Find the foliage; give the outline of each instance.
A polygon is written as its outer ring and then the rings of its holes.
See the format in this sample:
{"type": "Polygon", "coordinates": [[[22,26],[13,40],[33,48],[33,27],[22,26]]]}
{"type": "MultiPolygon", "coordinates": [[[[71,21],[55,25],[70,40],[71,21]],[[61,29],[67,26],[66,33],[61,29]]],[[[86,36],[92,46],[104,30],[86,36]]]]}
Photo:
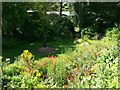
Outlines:
{"type": "MultiPolygon", "coordinates": [[[[97,60],[95,64],[90,67],[89,68],[88,64],[86,69],[88,70],[82,69],[85,70],[85,75],[80,76],[82,75],[81,74],[82,72],[77,74],[79,75],[76,77],[74,78],[76,78],[74,83],[77,82],[76,84],[70,83],[70,87],[85,88],[118,88],[118,74],[117,70],[118,64],[118,53],[117,48],[118,47],[114,46],[108,50],[105,51],[107,52],[104,52],[101,56],[97,57],[97,60]]],[[[85,64],[86,63],[82,64],[85,65],[85,64]]],[[[80,70],[81,69],[77,70],[80,71],[80,70]]]]}
{"type": "Polygon", "coordinates": [[[103,39],[103,41],[116,41],[120,40],[120,32],[119,28],[112,27],[114,28],[110,28],[106,30],[106,32],[107,30],[106,35],[103,39]]]}
{"type": "Polygon", "coordinates": [[[13,3],[11,2],[7,3],[9,2],[5,2],[2,4],[3,12],[2,10],[3,18],[2,16],[3,26],[3,33],[2,31],[3,35],[4,38],[9,37],[10,38],[11,37],[20,36],[20,32],[21,34],[20,29],[20,28],[23,24],[24,19],[27,17],[27,11],[26,13],[25,3],[24,2],[22,3],[15,2],[13,3]]]}
{"type": "MultiPolygon", "coordinates": [[[[114,24],[119,22],[119,18],[118,17],[120,16],[118,12],[118,8],[117,4],[119,3],[113,2],[110,3],[106,2],[100,2],[102,3],[98,2],[100,3],[96,2],[76,2],[74,3],[73,4],[74,10],[76,13],[76,14],[74,18],[74,22],[75,26],[79,26],[82,30],[83,28],[92,27],[90,26],[94,27],[94,30],[96,31],[91,32],[90,30],[90,33],[96,32],[99,36],[99,34],[104,35],[106,30],[104,29],[109,28],[114,26],[116,25],[114,24]]],[[[85,30],[81,31],[83,30],[80,31],[81,33],[85,30]]],[[[82,38],[82,35],[81,36],[82,38]]]]}
{"type": "MultiPolygon", "coordinates": [[[[2,62],[2,67],[3,75],[2,79],[3,87],[10,88],[8,87],[17,88],[118,88],[118,80],[119,75],[117,69],[119,65],[118,64],[119,51],[118,42],[120,38],[120,33],[119,28],[113,27],[116,24],[117,25],[119,21],[117,17],[117,9],[119,6],[117,8],[117,3],[102,3],[104,2],[99,3],[95,2],[96,3],[88,2],[74,2],[73,5],[74,11],[76,12],[74,20],[71,16],[71,19],[65,16],[59,15],[61,16],[53,15],[46,15],[47,11],[59,9],[58,3],[33,3],[25,2],[19,3],[15,2],[13,3],[3,3],[3,36],[4,38],[3,45],[6,45],[7,48],[12,47],[18,45],[20,40],[31,42],[38,40],[43,41],[44,45],[51,40],[57,40],[59,41],[63,39],[69,39],[76,36],[77,32],[81,38],[77,38],[73,43],[69,43],[70,40],[64,40],[65,44],[61,42],[53,43],[48,45],[57,47],[60,54],[52,55],[53,56],[48,55],[47,57],[41,58],[39,54],[39,59],[35,59],[35,57],[32,53],[25,49],[29,49],[30,45],[32,52],[36,47],[43,46],[40,44],[36,44],[35,46],[31,46],[36,43],[33,43],[28,45],[23,45],[24,48],[21,47],[13,49],[20,50],[24,50],[22,54],[16,58],[16,60],[12,63],[9,58],[2,62]],[[100,39],[105,33],[106,31],[106,35],[103,39],[103,41],[108,41],[106,42],[96,40],[92,41],[88,39],[100,39]],[[27,10],[32,10],[38,10],[32,13],[27,13],[27,10]],[[9,42],[5,42],[6,39],[9,42]]],[[[62,10],[68,10],[68,5],[72,6],[72,4],[61,3],[60,8],[61,6],[60,13],[62,10]]],[[[72,7],[71,7],[70,11],[72,11],[72,7]]],[[[2,59],[0,56],[0,60],[2,59]]]]}
{"type": "Polygon", "coordinates": [[[57,83],[58,86],[61,86],[64,85],[66,83],[66,80],[67,78],[65,77],[67,73],[67,74],[70,73],[70,72],[67,71],[67,69],[71,69],[69,68],[71,64],[71,62],[67,58],[65,59],[64,58],[59,58],[59,59],[57,59],[56,65],[54,65],[54,68],[53,65],[50,64],[50,65],[48,66],[49,68],[48,68],[48,75],[51,77],[51,76],[54,77],[54,80],[57,83]],[[53,68],[53,69],[52,69],[53,68]]]}
{"type": "Polygon", "coordinates": [[[21,39],[31,42],[32,41],[33,42],[39,40],[44,40],[45,37],[43,36],[46,35],[48,36],[46,37],[48,40],[52,40],[54,38],[50,37],[53,35],[51,33],[53,32],[52,28],[49,23],[49,21],[46,17],[47,16],[43,14],[42,11],[38,11],[40,12],[30,13],[29,13],[28,17],[24,22],[23,26],[20,28],[24,29],[22,30],[22,34],[21,39]],[[42,17],[43,15],[44,17],[42,17]]]}
{"type": "Polygon", "coordinates": [[[35,67],[34,68],[35,63],[33,63],[33,55],[27,50],[26,50],[20,55],[22,56],[18,58],[18,61],[14,62],[15,63],[8,65],[10,64],[5,65],[7,64],[4,64],[3,71],[4,78],[3,79],[4,82],[3,83],[4,87],[8,87],[17,88],[19,87],[24,88],[28,87],[26,88],[43,88],[46,86],[44,85],[43,85],[39,82],[43,80],[41,71],[35,67]]]}
{"type": "MultiPolygon", "coordinates": [[[[69,69],[70,69],[71,61],[70,63],[70,59],[69,61],[68,58],[61,57],[59,58],[55,56],[52,55],[51,58],[49,55],[48,57],[43,59],[43,60],[38,61],[38,66],[42,67],[46,69],[47,69],[47,76],[48,78],[52,78],[54,82],[52,84],[57,86],[61,86],[65,84],[66,83],[66,79],[68,79],[64,76],[68,73],[70,73],[66,70],[69,69]]],[[[45,73],[45,70],[44,71],[45,73]]]]}
{"type": "Polygon", "coordinates": [[[65,52],[65,54],[61,54],[57,56],[52,55],[38,60],[34,60],[34,56],[27,50],[24,50],[20,57],[16,59],[19,60],[11,64],[9,63],[3,63],[3,67],[2,68],[4,77],[3,79],[3,83],[4,87],[9,87],[16,88],[20,87],[21,88],[67,88],[117,88],[118,74],[117,70],[118,64],[118,50],[119,50],[115,42],[115,44],[111,47],[110,45],[109,47],[105,45],[103,45],[108,43],[107,42],[105,43],[100,45],[93,42],[89,41],[91,44],[85,47],[80,44],[76,44],[76,45],[75,49],[70,49],[65,52]]]}
{"type": "Polygon", "coordinates": [[[93,35],[94,37],[95,30],[90,27],[91,28],[85,28],[81,30],[81,35],[82,39],[86,34],[88,37],[88,39],[92,37],[93,35]],[[93,34],[93,32],[94,32],[94,33],[93,34]]]}
{"type": "Polygon", "coordinates": [[[78,33],[79,35],[77,36],[83,38],[81,39],[86,39],[84,38],[94,40],[98,40],[102,38],[102,35],[99,33],[98,32],[96,27],[95,26],[91,26],[86,28],[81,28],[78,33]]]}
{"type": "Polygon", "coordinates": [[[63,38],[67,38],[65,39],[70,38],[73,36],[74,36],[75,31],[74,33],[74,27],[72,22],[66,17],[57,17],[53,22],[53,24],[52,24],[54,28],[54,34],[53,32],[54,36],[54,37],[63,38]]]}
{"type": "Polygon", "coordinates": [[[118,70],[117,72],[118,66],[118,49],[117,51],[118,47],[116,46],[114,46],[108,50],[104,53],[102,57],[97,59],[99,61],[90,69],[93,70],[96,72],[95,78],[94,76],[92,80],[93,81],[92,83],[96,84],[95,86],[93,85],[94,88],[97,88],[99,87],[106,88],[104,87],[109,88],[118,88],[118,70]],[[95,68],[98,67],[100,68],[95,68]]]}
{"type": "MultiPolygon", "coordinates": [[[[33,42],[37,40],[42,40],[45,38],[43,37],[46,33],[47,35],[51,34],[52,29],[51,28],[50,23],[49,25],[49,21],[46,16],[45,12],[51,8],[48,8],[48,5],[51,5],[51,3],[30,3],[26,2],[20,3],[15,2],[13,3],[11,2],[7,3],[9,2],[1,4],[3,5],[3,18],[2,16],[3,22],[3,36],[6,40],[6,38],[10,38],[15,37],[16,39],[20,39],[24,41],[33,42]],[[38,10],[38,12],[36,12],[28,13],[27,10],[31,10],[32,7],[32,10],[38,10]],[[45,9],[43,11],[43,8],[47,8],[45,9]]],[[[52,36],[48,36],[48,38],[50,37],[52,36]]]]}
{"type": "Polygon", "coordinates": [[[36,76],[37,77],[31,77],[33,76],[29,77],[25,75],[26,76],[20,75],[16,76],[10,77],[4,77],[6,78],[5,81],[6,82],[10,81],[9,82],[9,83],[3,87],[8,87],[17,88],[21,88],[19,87],[24,88],[45,88],[45,85],[43,85],[40,83],[41,79],[36,76]]]}

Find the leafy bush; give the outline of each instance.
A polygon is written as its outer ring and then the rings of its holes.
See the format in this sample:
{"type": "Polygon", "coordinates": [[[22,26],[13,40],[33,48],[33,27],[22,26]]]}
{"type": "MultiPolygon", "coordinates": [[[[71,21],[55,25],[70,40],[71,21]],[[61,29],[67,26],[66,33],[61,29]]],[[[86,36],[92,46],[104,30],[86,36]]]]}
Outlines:
{"type": "Polygon", "coordinates": [[[114,28],[110,28],[106,30],[106,32],[107,30],[106,35],[103,39],[103,41],[116,41],[120,40],[120,32],[119,28],[113,27],[114,28]]]}
{"type": "Polygon", "coordinates": [[[83,37],[85,35],[89,35],[89,38],[92,36],[94,31],[93,30],[90,26],[89,28],[83,28],[81,31],[81,37],[83,37]]]}
{"type": "Polygon", "coordinates": [[[35,65],[33,56],[28,50],[24,50],[24,52],[20,55],[22,56],[18,57],[18,61],[17,61],[12,64],[5,65],[2,67],[3,71],[4,78],[3,79],[4,83],[4,87],[7,87],[17,88],[19,87],[24,88],[28,87],[26,88],[31,88],[42,87],[40,88],[46,87],[40,83],[43,79],[42,75],[43,75],[40,70],[36,68],[38,67],[34,67],[37,65],[35,65]]]}
{"type": "Polygon", "coordinates": [[[71,37],[74,33],[74,28],[73,24],[68,18],[64,17],[58,17],[54,20],[53,21],[52,25],[55,31],[53,32],[54,36],[54,37],[59,38],[71,38],[71,37]]]}
{"type": "Polygon", "coordinates": [[[42,11],[35,13],[33,13],[29,14],[28,18],[26,18],[26,20],[24,22],[22,28],[21,26],[21,31],[22,33],[20,37],[20,39],[26,40],[27,41],[32,42],[40,40],[43,40],[44,39],[44,35],[48,35],[47,36],[46,38],[52,40],[53,39],[52,36],[53,30],[49,22],[49,19],[45,18],[47,17],[43,17],[44,15],[40,12],[42,11]]]}
{"type": "Polygon", "coordinates": [[[94,26],[90,26],[92,27],[89,27],[81,29],[80,34],[81,38],[83,38],[95,40],[101,39],[101,34],[97,32],[97,30],[94,26]]]}
{"type": "Polygon", "coordinates": [[[51,84],[55,85],[56,83],[56,86],[63,86],[66,82],[67,84],[66,78],[67,80],[66,75],[67,74],[71,73],[70,72],[69,70],[71,69],[71,66],[73,66],[71,61],[66,57],[66,58],[63,56],[59,57],[53,56],[52,57],[48,57],[43,59],[43,60],[38,61],[38,65],[40,66],[44,66],[42,67],[47,69],[47,78],[52,78],[53,79],[53,83],[51,84]]]}
{"type": "Polygon", "coordinates": [[[93,69],[96,74],[92,79],[93,82],[91,83],[95,83],[91,86],[94,88],[101,88],[99,87],[106,88],[104,87],[109,88],[118,88],[118,55],[119,57],[118,53],[118,49],[117,51],[118,47],[116,46],[114,46],[105,52],[104,53],[102,57],[97,59],[97,63],[91,68],[92,71],[93,69]]]}
{"type": "MultiPolygon", "coordinates": [[[[68,87],[71,88],[118,88],[118,69],[117,71],[118,65],[118,59],[119,55],[118,52],[118,48],[115,44],[114,46],[108,49],[103,53],[104,52],[101,52],[99,57],[97,54],[96,61],[92,61],[91,63],[86,63],[86,62],[80,65],[81,67],[73,69],[74,73],[72,74],[77,73],[77,76],[74,77],[74,82],[69,82],[68,87]]],[[[79,62],[81,63],[84,61],[79,62]]]]}
{"type": "MultiPolygon", "coordinates": [[[[45,85],[41,84],[42,79],[36,76],[34,78],[33,76],[30,76],[30,77],[26,75],[23,76],[23,75],[17,75],[17,76],[9,77],[9,76],[5,77],[4,82],[7,82],[7,84],[6,85],[4,85],[4,87],[12,87],[12,88],[45,88],[45,85]],[[8,83],[9,82],[9,83],[8,83]]],[[[5,84],[5,83],[4,84],[5,84]]]]}

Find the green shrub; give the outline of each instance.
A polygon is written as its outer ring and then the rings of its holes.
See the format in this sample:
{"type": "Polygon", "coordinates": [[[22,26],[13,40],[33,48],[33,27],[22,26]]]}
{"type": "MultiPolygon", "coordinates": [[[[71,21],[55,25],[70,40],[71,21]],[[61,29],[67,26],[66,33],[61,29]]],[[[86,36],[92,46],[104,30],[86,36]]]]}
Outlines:
{"type": "Polygon", "coordinates": [[[65,38],[67,38],[65,39],[70,38],[71,38],[73,34],[74,37],[74,28],[73,24],[68,18],[64,17],[57,17],[57,18],[53,20],[53,24],[52,25],[54,29],[54,32],[51,33],[55,35],[53,36],[57,39],[58,38],[62,38],[60,39],[65,38]]]}
{"type": "Polygon", "coordinates": [[[35,66],[37,66],[36,63],[34,63],[33,55],[27,50],[23,50],[25,51],[21,54],[21,56],[15,59],[19,60],[11,64],[7,63],[9,64],[4,64],[2,68],[3,72],[3,76],[4,76],[3,78],[4,82],[3,86],[6,87],[19,88],[17,87],[26,88],[34,88],[41,87],[41,88],[45,87],[43,84],[43,87],[41,83],[40,83],[43,79],[42,74],[43,76],[43,74],[39,68],[37,67],[35,66]]]}
{"type": "Polygon", "coordinates": [[[104,51],[104,55],[101,57],[97,59],[97,63],[91,68],[92,71],[93,69],[95,73],[96,73],[94,77],[93,76],[92,80],[94,84],[94,85],[91,86],[94,88],[118,88],[118,55],[119,57],[118,51],[118,47],[116,46],[111,47],[109,50],[108,49],[105,53],[104,51]]]}
{"type": "MultiPolygon", "coordinates": [[[[101,52],[101,55],[96,58],[96,62],[92,63],[83,63],[85,64],[81,65],[80,64],[81,68],[77,68],[77,70],[73,69],[75,73],[79,74],[75,77],[74,78],[74,82],[69,82],[68,87],[71,88],[118,88],[118,69],[117,71],[118,65],[118,58],[119,56],[118,51],[118,47],[116,45],[112,45],[114,46],[108,49],[107,48],[105,53],[101,52]],[[90,65],[91,64],[93,65],[90,65]]],[[[82,60],[81,62],[83,62],[82,60]]]]}
{"type": "Polygon", "coordinates": [[[70,65],[72,65],[72,61],[71,63],[70,60],[67,58],[61,56],[61,57],[54,58],[50,57],[49,57],[45,60],[49,60],[48,64],[46,65],[47,67],[47,77],[49,78],[53,78],[53,83],[57,85],[55,86],[61,86],[65,84],[66,83],[67,83],[66,79],[68,79],[64,76],[67,76],[65,75],[71,72],[69,71],[71,67],[70,65]]]}
{"type": "Polygon", "coordinates": [[[119,28],[113,27],[114,28],[110,28],[106,30],[106,35],[103,39],[103,41],[116,41],[120,40],[120,32],[119,28]]]}
{"type": "Polygon", "coordinates": [[[6,87],[9,88],[7,87],[14,88],[45,88],[46,86],[41,83],[42,79],[38,77],[34,77],[32,76],[28,77],[27,75],[22,76],[24,75],[18,75],[16,76],[11,76],[13,77],[6,76],[4,80],[4,82],[7,82],[7,84],[4,84],[4,87],[6,87]]]}
{"type": "Polygon", "coordinates": [[[81,37],[84,38],[85,37],[89,39],[91,39],[92,36],[93,38],[95,31],[92,27],[86,27],[88,28],[83,28],[80,33],[81,33],[81,37]]]}

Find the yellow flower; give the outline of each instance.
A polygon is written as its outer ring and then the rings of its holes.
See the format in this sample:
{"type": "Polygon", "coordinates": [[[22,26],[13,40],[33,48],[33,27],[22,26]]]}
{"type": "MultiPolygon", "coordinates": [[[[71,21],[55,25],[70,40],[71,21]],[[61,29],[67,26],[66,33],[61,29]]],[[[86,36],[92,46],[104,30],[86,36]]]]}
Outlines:
{"type": "Polygon", "coordinates": [[[22,66],[18,66],[18,68],[22,68],[22,66]]]}
{"type": "Polygon", "coordinates": [[[26,72],[24,70],[23,72],[19,72],[22,74],[26,74],[26,72]]]}
{"type": "Polygon", "coordinates": [[[36,76],[39,76],[37,77],[41,76],[41,73],[37,73],[36,76]]]}
{"type": "Polygon", "coordinates": [[[24,53],[29,53],[29,51],[28,50],[24,50],[24,53]]]}
{"type": "Polygon", "coordinates": [[[24,60],[31,60],[33,56],[32,53],[31,54],[28,50],[24,50],[22,54],[21,55],[21,59],[24,60]]]}
{"type": "Polygon", "coordinates": [[[18,72],[19,72],[19,70],[15,70],[18,72]]]}

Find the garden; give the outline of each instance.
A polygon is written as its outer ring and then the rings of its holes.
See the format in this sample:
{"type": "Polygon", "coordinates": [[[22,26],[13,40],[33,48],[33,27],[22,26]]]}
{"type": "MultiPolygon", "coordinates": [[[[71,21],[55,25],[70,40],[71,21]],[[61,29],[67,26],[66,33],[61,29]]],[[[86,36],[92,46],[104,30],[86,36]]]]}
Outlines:
{"type": "Polygon", "coordinates": [[[120,3],[116,2],[115,3],[111,2],[107,3],[108,2],[88,2],[74,2],[70,3],[66,2],[19,2],[21,3],[15,2],[4,2],[2,5],[3,10],[2,11],[3,16],[2,17],[3,27],[2,34],[3,37],[2,42],[2,56],[0,56],[0,61],[2,62],[1,69],[2,69],[1,76],[1,81],[2,89],[17,88],[32,88],[30,89],[39,88],[120,88],[120,78],[119,68],[120,70],[119,62],[120,54],[119,56],[120,48],[120,14],[118,8],[120,11],[120,3]],[[66,11],[75,12],[74,16],[68,16],[61,13],[66,11]],[[49,11],[58,11],[59,14],[54,13],[50,14],[45,13],[49,11]],[[26,11],[31,10],[31,13],[26,11]]]}

